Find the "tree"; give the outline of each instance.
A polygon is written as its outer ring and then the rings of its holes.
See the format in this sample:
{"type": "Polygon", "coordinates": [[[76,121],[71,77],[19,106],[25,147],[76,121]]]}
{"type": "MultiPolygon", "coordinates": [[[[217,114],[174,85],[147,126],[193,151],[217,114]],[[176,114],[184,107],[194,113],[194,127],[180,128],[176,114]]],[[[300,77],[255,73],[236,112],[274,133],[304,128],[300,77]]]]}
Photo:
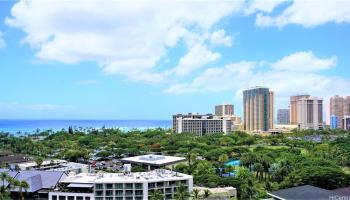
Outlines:
{"type": "Polygon", "coordinates": [[[23,189],[26,192],[29,188],[30,187],[28,183],[24,180],[21,181],[16,179],[13,182],[13,186],[16,188],[18,188],[19,195],[19,199],[22,200],[24,200],[23,189]]]}
{"type": "Polygon", "coordinates": [[[41,157],[37,157],[35,160],[36,165],[37,163],[37,168],[40,168],[43,162],[43,159],[41,157]]]}
{"type": "Polygon", "coordinates": [[[204,192],[203,196],[204,198],[208,198],[211,194],[210,190],[209,189],[205,189],[204,192]]]}
{"type": "Polygon", "coordinates": [[[254,170],[256,173],[256,178],[260,179],[259,180],[259,181],[262,180],[263,175],[264,171],[264,168],[262,164],[260,163],[255,163],[254,166],[254,170]]]}
{"type": "Polygon", "coordinates": [[[195,188],[194,190],[193,188],[192,194],[194,195],[192,195],[194,199],[199,199],[200,197],[199,192],[201,191],[199,189],[195,188]]]}
{"type": "Polygon", "coordinates": [[[190,196],[189,192],[188,191],[184,185],[182,184],[180,185],[176,188],[176,191],[174,195],[174,199],[177,200],[188,200],[190,196]]]}
{"type": "Polygon", "coordinates": [[[154,190],[153,190],[151,198],[151,200],[163,200],[164,198],[164,196],[162,192],[158,189],[154,190]]]}
{"type": "Polygon", "coordinates": [[[6,172],[1,172],[0,175],[0,180],[2,181],[1,190],[2,192],[4,190],[5,186],[5,181],[7,181],[9,177],[9,174],[6,172]]]}

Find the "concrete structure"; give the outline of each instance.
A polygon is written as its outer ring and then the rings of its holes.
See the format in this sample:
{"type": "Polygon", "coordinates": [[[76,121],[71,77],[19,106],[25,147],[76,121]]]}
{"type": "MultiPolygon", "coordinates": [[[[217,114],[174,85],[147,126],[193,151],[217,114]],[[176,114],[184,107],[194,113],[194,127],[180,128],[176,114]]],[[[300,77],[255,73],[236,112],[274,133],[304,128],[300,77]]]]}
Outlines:
{"type": "Polygon", "coordinates": [[[230,116],[234,115],[234,106],[231,104],[227,104],[225,103],[221,105],[216,105],[215,108],[215,115],[218,116],[230,116]]]}
{"type": "Polygon", "coordinates": [[[338,124],[339,120],[338,116],[332,115],[331,114],[330,121],[330,128],[333,129],[338,128],[338,124]]]}
{"type": "Polygon", "coordinates": [[[148,155],[137,156],[120,159],[121,162],[124,163],[132,164],[136,165],[147,166],[148,170],[151,170],[152,168],[169,167],[171,168],[172,165],[182,162],[186,161],[186,158],[182,157],[169,156],[159,155],[150,154],[148,155]]]}
{"type": "Polygon", "coordinates": [[[40,168],[35,161],[31,161],[17,164],[17,167],[21,170],[32,170],[51,171],[62,171],[68,173],[73,172],[78,173],[87,172],[88,170],[88,165],[79,163],[71,162],[69,162],[65,160],[55,159],[51,159],[53,160],[44,160],[40,166],[40,168]]]}
{"type": "Polygon", "coordinates": [[[324,189],[309,185],[302,185],[304,186],[300,186],[291,188],[283,189],[276,191],[267,193],[268,196],[275,200],[328,200],[337,199],[342,197],[340,193],[337,193],[333,191],[324,189]]]}
{"type": "Polygon", "coordinates": [[[298,125],[297,118],[298,114],[297,107],[297,103],[299,99],[304,98],[308,98],[311,96],[304,94],[306,95],[301,95],[291,96],[290,99],[290,124],[293,125],[298,125]]]}
{"type": "Polygon", "coordinates": [[[188,115],[176,114],[178,115],[173,115],[173,132],[176,133],[194,133],[199,135],[200,136],[208,134],[217,133],[228,133],[232,131],[232,123],[231,119],[227,117],[215,116],[211,114],[204,115],[200,115],[196,113],[189,113],[188,115]]]}
{"type": "Polygon", "coordinates": [[[330,98],[330,116],[336,116],[337,118],[337,124],[335,128],[342,128],[343,126],[342,122],[345,115],[350,115],[350,96],[344,97],[342,97],[337,95],[330,98]]]}
{"type": "Polygon", "coordinates": [[[243,91],[243,96],[244,118],[244,129],[248,131],[267,131],[273,128],[274,104],[274,93],[267,88],[259,87],[243,91]]]}
{"type": "Polygon", "coordinates": [[[343,119],[343,129],[349,131],[350,131],[350,116],[344,116],[343,119]]]}
{"type": "Polygon", "coordinates": [[[282,125],[286,125],[290,124],[290,110],[288,109],[278,109],[277,114],[277,124],[282,125]]]}
{"type": "Polygon", "coordinates": [[[173,199],[173,196],[177,188],[182,184],[188,192],[191,192],[193,187],[193,177],[189,175],[184,174],[162,169],[158,169],[150,172],[140,172],[132,173],[128,172],[122,173],[108,173],[88,174],[84,173],[78,174],[71,174],[60,182],[60,188],[62,191],[57,190],[49,193],[49,200],[68,200],[72,199],[76,200],[80,199],[97,200],[149,200],[154,190],[160,190],[164,195],[164,199],[173,199]]]}
{"type": "Polygon", "coordinates": [[[323,100],[315,97],[309,97],[307,98],[301,98],[298,100],[297,109],[298,116],[297,119],[298,124],[298,128],[303,130],[306,129],[311,129],[318,130],[323,128],[323,100]]]}

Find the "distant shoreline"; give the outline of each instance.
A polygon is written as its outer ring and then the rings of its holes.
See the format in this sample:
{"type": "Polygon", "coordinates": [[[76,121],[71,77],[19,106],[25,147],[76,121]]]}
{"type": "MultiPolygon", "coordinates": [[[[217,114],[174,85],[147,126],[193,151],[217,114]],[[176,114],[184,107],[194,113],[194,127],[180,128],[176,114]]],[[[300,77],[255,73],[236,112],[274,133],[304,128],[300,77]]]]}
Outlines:
{"type": "Polygon", "coordinates": [[[67,130],[69,126],[77,129],[81,128],[86,129],[99,129],[104,127],[107,128],[119,128],[126,131],[133,129],[139,129],[141,130],[155,128],[171,128],[171,120],[79,120],[75,119],[71,120],[61,120],[49,119],[45,120],[35,119],[0,119],[0,132],[7,132],[13,134],[18,134],[22,135],[35,133],[37,130],[42,131],[47,130],[58,131],[63,129],[67,130]]]}

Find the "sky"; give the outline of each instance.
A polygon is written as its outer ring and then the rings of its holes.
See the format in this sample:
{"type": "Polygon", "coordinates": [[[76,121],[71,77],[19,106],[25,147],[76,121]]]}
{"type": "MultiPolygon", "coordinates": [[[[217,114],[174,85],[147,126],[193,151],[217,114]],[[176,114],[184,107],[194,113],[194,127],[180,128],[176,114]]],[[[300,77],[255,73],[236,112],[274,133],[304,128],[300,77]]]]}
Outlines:
{"type": "Polygon", "coordinates": [[[21,0],[19,1],[0,1],[0,119],[171,119],[171,114],[192,112],[213,113],[214,105],[226,102],[234,104],[236,115],[242,115],[242,91],[250,87],[261,86],[268,87],[275,92],[275,111],[280,108],[288,108],[290,95],[308,94],[328,100],[333,95],[350,95],[350,1],[339,0],[309,1],[246,1],[214,0],[200,1],[171,0],[167,1],[145,0],[85,0],[64,1],[60,0],[21,0]]]}

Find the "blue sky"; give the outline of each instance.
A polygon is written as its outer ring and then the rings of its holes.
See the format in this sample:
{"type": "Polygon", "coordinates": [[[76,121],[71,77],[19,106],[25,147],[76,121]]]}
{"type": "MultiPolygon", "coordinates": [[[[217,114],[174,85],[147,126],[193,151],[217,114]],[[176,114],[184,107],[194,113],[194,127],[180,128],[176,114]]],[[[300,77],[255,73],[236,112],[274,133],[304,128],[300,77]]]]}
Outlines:
{"type": "Polygon", "coordinates": [[[350,40],[350,1],[296,1],[290,2],[268,1],[208,1],[201,3],[194,1],[172,1],[167,3],[155,1],[117,1],[97,1],[89,0],[82,5],[82,1],[0,1],[0,118],[7,119],[170,119],[171,114],[193,112],[208,113],[213,112],[213,105],[225,102],[234,103],[236,114],[242,115],[242,90],[257,85],[269,87],[275,91],[276,102],[275,109],[288,107],[288,99],[290,95],[305,93],[326,99],[336,94],[350,95],[350,58],[349,54],[350,40]]]}

